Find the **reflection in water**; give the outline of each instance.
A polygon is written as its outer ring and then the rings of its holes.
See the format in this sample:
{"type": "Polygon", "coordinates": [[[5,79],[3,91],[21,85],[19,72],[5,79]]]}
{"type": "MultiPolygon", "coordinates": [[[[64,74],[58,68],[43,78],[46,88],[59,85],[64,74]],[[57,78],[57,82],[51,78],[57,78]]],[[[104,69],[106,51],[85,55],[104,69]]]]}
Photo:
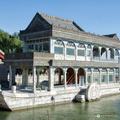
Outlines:
{"type": "Polygon", "coordinates": [[[97,114],[101,114],[98,117],[101,117],[98,119],[105,120],[116,120],[120,119],[120,95],[117,95],[108,97],[104,98],[100,99],[102,100],[92,102],[78,103],[71,103],[58,105],[46,107],[38,108],[23,110],[16,111],[12,112],[0,111],[0,120],[97,120],[98,118],[97,119],[97,114]]]}

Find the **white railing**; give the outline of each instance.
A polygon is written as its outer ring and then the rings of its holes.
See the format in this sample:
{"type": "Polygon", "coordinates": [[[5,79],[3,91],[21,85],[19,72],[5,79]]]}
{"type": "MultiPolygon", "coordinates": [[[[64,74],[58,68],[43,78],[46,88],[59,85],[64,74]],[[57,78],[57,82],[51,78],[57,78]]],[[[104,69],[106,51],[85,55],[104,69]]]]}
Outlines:
{"type": "Polygon", "coordinates": [[[92,61],[99,61],[110,62],[114,62],[118,63],[118,59],[112,58],[107,59],[107,58],[94,57],[93,57],[92,61]]]}

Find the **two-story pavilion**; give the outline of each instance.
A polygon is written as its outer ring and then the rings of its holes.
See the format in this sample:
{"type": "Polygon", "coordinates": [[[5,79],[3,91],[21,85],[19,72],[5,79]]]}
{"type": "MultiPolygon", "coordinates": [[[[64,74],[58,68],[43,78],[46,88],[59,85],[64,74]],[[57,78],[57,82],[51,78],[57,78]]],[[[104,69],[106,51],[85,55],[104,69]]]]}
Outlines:
{"type": "Polygon", "coordinates": [[[85,32],[82,28],[81,28],[73,21],[71,21],[52,16],[47,15],[45,14],[37,13],[31,22],[25,30],[20,31],[20,40],[24,42],[23,51],[25,53],[11,54],[7,54],[4,61],[6,65],[10,65],[10,75],[9,86],[12,87],[13,76],[12,69],[23,69],[22,76],[23,74],[22,85],[27,86],[29,82],[28,73],[29,69],[32,69],[33,77],[33,91],[36,92],[36,84],[40,84],[37,76],[39,76],[36,71],[41,67],[46,66],[49,68],[49,90],[68,89],[71,87],[77,88],[81,86],[87,86],[93,83],[97,83],[101,86],[107,86],[115,84],[119,84],[119,68],[118,59],[120,52],[120,42],[116,34],[104,35],[103,36],[85,32]],[[55,79],[55,76],[58,76],[58,79],[55,79]]]}

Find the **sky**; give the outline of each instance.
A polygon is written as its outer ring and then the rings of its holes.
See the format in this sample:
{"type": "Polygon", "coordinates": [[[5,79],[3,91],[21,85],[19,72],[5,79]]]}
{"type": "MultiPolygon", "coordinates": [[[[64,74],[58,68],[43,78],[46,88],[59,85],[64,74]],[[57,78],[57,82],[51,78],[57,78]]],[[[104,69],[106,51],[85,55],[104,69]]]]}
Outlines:
{"type": "Polygon", "coordinates": [[[71,20],[77,23],[84,31],[101,35],[110,34],[116,33],[120,40],[120,0],[0,0],[0,29],[1,29],[10,34],[12,34],[15,32],[19,32],[20,30],[24,30],[29,24],[37,12],[38,12],[58,17],[65,19],[71,20]]]}

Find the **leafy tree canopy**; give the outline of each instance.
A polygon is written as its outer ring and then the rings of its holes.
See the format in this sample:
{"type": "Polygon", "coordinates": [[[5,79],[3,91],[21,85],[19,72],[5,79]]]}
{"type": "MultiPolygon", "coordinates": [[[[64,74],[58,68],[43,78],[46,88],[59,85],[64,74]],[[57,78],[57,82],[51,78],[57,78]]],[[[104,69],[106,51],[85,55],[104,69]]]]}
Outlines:
{"type": "Polygon", "coordinates": [[[20,40],[19,42],[19,38],[18,33],[14,33],[13,35],[7,34],[9,33],[2,31],[4,30],[0,30],[0,48],[3,52],[8,53],[15,53],[22,52],[22,44],[23,44],[20,40]]]}

